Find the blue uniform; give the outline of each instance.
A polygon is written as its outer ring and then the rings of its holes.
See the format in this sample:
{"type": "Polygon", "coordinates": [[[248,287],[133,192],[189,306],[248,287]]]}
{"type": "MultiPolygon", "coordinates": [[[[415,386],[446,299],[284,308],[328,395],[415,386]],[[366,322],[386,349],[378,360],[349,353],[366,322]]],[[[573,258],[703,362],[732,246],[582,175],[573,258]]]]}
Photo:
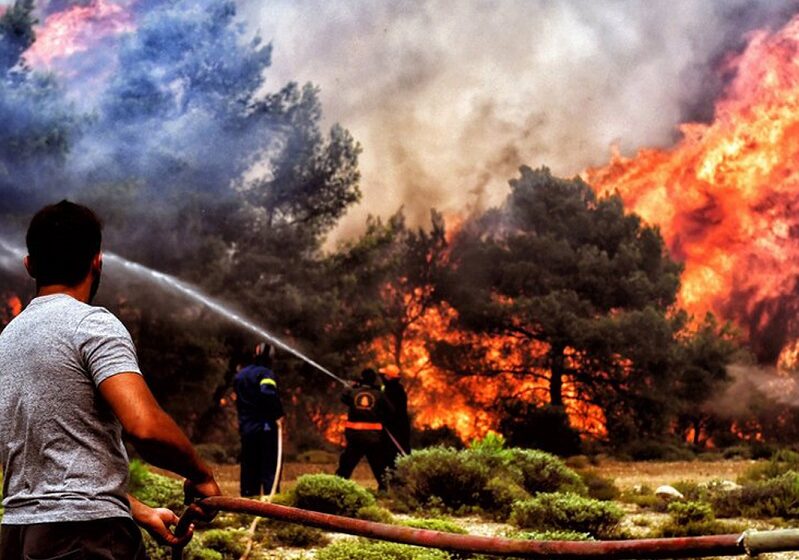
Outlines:
{"type": "Polygon", "coordinates": [[[276,474],[278,441],[277,422],[284,414],[274,373],[268,368],[258,365],[249,365],[240,370],[234,378],[234,384],[242,447],[241,454],[241,470],[240,483],[242,496],[255,496],[270,491],[276,474]]]}

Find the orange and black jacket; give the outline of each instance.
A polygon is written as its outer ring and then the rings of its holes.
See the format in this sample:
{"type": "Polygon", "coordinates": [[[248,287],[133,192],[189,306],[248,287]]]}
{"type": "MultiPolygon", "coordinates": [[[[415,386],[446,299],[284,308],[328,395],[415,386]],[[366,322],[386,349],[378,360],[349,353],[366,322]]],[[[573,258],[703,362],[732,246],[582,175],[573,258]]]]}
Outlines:
{"type": "Polygon", "coordinates": [[[346,429],[361,431],[382,431],[385,422],[392,414],[392,407],[378,386],[363,384],[358,384],[343,395],[342,400],[348,407],[348,417],[345,425],[346,429]]]}

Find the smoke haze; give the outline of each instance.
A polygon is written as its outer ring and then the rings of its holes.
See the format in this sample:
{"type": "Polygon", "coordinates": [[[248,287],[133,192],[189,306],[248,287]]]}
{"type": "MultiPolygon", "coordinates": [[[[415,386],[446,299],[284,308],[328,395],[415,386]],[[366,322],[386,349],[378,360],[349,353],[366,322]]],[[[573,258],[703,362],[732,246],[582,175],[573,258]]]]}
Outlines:
{"type": "Polygon", "coordinates": [[[362,227],[366,213],[386,215],[404,204],[410,223],[425,223],[431,205],[447,213],[460,213],[500,202],[507,193],[507,181],[521,164],[550,166],[555,174],[569,176],[606,161],[613,143],[625,154],[644,146],[664,147],[675,141],[678,122],[707,119],[727,77],[721,72],[726,56],[742,47],[750,30],[781,25],[799,8],[797,1],[611,1],[603,2],[526,0],[453,2],[426,0],[377,3],[359,0],[345,3],[283,0],[266,3],[248,0],[238,4],[250,30],[259,30],[274,46],[273,65],[267,83],[274,85],[288,80],[311,81],[320,85],[326,118],[344,124],[365,147],[361,161],[363,202],[348,214],[336,234],[345,237],[362,227]]]}

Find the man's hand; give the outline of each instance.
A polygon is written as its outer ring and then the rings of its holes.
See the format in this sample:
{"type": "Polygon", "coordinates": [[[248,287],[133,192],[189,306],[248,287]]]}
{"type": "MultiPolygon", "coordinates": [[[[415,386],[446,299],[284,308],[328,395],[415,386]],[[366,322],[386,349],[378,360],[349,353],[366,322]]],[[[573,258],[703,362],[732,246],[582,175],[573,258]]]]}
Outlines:
{"type": "Polygon", "coordinates": [[[186,534],[178,537],[169,529],[178,523],[179,519],[177,515],[169,509],[163,508],[152,508],[140,502],[131,496],[129,496],[131,504],[131,513],[136,523],[150,534],[159,544],[171,546],[185,546],[191,539],[193,535],[194,525],[190,525],[186,534]]]}
{"type": "MultiPolygon", "coordinates": [[[[197,482],[186,479],[184,483],[184,493],[185,503],[188,505],[205,497],[218,496],[222,494],[220,489],[212,474],[210,472],[208,477],[201,481],[197,482]]],[[[206,522],[210,522],[216,515],[218,511],[210,511],[203,508],[204,515],[201,519],[206,522]]]]}

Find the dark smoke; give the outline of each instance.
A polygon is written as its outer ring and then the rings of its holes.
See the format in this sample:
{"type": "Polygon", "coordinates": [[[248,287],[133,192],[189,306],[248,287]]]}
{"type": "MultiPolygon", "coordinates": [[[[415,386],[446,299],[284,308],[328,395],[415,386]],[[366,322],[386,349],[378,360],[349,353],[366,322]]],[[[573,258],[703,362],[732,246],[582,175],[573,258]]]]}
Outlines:
{"type": "Polygon", "coordinates": [[[677,123],[710,118],[714,101],[728,80],[722,63],[744,45],[748,33],[757,28],[781,26],[799,7],[797,0],[668,1],[505,0],[501,2],[426,0],[323,2],[316,0],[281,0],[265,4],[258,0],[246,0],[240,4],[250,30],[261,29],[276,47],[272,77],[281,80],[312,80],[320,85],[328,117],[345,123],[365,145],[362,160],[364,200],[343,222],[337,234],[346,237],[363,228],[366,213],[389,215],[403,204],[411,225],[425,224],[431,203],[447,214],[499,204],[507,193],[507,182],[521,164],[549,166],[557,176],[570,176],[607,161],[610,144],[617,143],[626,155],[644,146],[667,147],[677,138],[677,123]]]}

